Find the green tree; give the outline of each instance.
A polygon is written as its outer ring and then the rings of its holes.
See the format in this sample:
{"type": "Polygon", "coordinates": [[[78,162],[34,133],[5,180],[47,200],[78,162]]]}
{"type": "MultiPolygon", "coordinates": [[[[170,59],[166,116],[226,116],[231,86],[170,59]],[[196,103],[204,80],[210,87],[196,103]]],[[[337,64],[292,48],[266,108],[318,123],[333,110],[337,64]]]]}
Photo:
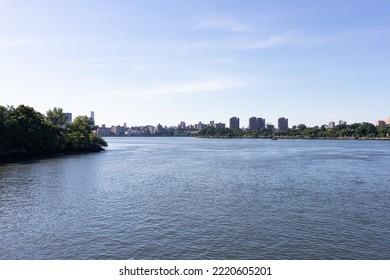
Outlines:
{"type": "Polygon", "coordinates": [[[298,128],[298,132],[301,133],[308,128],[307,127],[307,126],[303,124],[299,124],[297,128],[298,128]]]}
{"type": "Polygon", "coordinates": [[[47,111],[46,116],[47,121],[49,125],[54,126],[52,127],[64,128],[67,123],[67,118],[65,114],[63,113],[63,109],[61,108],[54,107],[53,110],[51,110],[47,111]]]}
{"type": "Polygon", "coordinates": [[[373,137],[377,135],[378,133],[377,129],[376,128],[373,124],[365,122],[363,122],[355,129],[355,133],[354,134],[359,137],[373,137]]]}
{"type": "Polygon", "coordinates": [[[377,128],[378,134],[378,136],[384,138],[390,137],[390,126],[388,125],[383,127],[379,127],[377,128]]]}
{"type": "Polygon", "coordinates": [[[100,149],[104,146],[107,146],[107,143],[103,139],[98,136],[94,135],[92,132],[94,128],[94,123],[92,119],[86,116],[78,116],[72,123],[67,126],[66,138],[65,139],[66,144],[69,149],[83,150],[96,149],[100,149]]]}
{"type": "Polygon", "coordinates": [[[43,146],[42,137],[42,128],[44,124],[44,117],[41,113],[37,112],[31,107],[23,105],[21,105],[11,112],[11,130],[12,134],[15,138],[15,142],[18,148],[24,151],[31,152],[35,152],[39,150],[43,146]]]}
{"type": "Polygon", "coordinates": [[[6,107],[2,106],[0,106],[0,152],[5,151],[8,149],[9,143],[8,134],[8,130],[6,124],[7,117],[8,113],[8,109],[6,107]]]}

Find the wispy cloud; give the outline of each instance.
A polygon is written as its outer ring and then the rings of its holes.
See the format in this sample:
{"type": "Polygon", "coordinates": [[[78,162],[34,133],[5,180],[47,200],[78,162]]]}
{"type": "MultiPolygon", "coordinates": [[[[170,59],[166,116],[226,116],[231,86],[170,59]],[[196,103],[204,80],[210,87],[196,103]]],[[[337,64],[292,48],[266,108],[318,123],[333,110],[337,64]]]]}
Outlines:
{"type": "Polygon", "coordinates": [[[301,45],[306,46],[322,46],[331,45],[350,44],[354,44],[367,42],[371,41],[386,40],[390,34],[390,27],[386,26],[381,26],[377,27],[374,27],[362,29],[354,29],[337,32],[337,33],[312,36],[307,35],[301,38],[302,40],[301,45]]]}
{"type": "Polygon", "coordinates": [[[390,27],[383,26],[385,27],[379,27],[367,29],[344,31],[332,34],[324,34],[320,35],[316,34],[308,34],[300,30],[294,30],[283,32],[267,32],[267,34],[258,35],[252,32],[244,36],[225,38],[209,40],[202,40],[190,42],[182,44],[181,49],[186,50],[198,50],[221,51],[235,51],[256,50],[277,48],[286,47],[316,47],[345,44],[354,44],[360,42],[379,40],[382,40],[390,34],[390,27]]]}
{"type": "Polygon", "coordinates": [[[199,23],[194,26],[194,29],[198,30],[207,29],[216,29],[225,30],[233,32],[248,32],[252,31],[252,30],[251,26],[247,24],[243,24],[232,20],[220,18],[214,18],[212,19],[208,19],[203,21],[199,23]]]}
{"type": "Polygon", "coordinates": [[[169,83],[160,84],[160,85],[142,89],[134,90],[109,91],[103,94],[104,96],[111,97],[130,97],[144,100],[148,100],[154,98],[169,97],[186,94],[200,94],[208,92],[237,89],[246,86],[246,82],[240,79],[228,78],[215,78],[213,79],[207,79],[203,80],[169,83]]]}
{"type": "Polygon", "coordinates": [[[39,43],[40,40],[32,38],[14,38],[10,39],[4,39],[0,40],[0,48],[15,48],[20,47],[31,46],[39,43]]]}
{"type": "Polygon", "coordinates": [[[265,36],[259,39],[254,36],[228,38],[219,40],[198,41],[190,42],[183,44],[181,48],[185,50],[216,50],[221,51],[225,50],[229,51],[236,50],[241,50],[243,51],[248,50],[263,49],[267,49],[285,46],[310,46],[324,43],[311,38],[292,34],[288,33],[289,34],[277,34],[273,35],[265,36]]]}
{"type": "Polygon", "coordinates": [[[307,40],[301,37],[295,36],[288,34],[279,34],[277,35],[272,35],[266,38],[258,40],[254,40],[246,42],[241,43],[238,47],[244,49],[265,49],[270,48],[287,45],[299,46],[304,44],[307,43],[307,40]]]}

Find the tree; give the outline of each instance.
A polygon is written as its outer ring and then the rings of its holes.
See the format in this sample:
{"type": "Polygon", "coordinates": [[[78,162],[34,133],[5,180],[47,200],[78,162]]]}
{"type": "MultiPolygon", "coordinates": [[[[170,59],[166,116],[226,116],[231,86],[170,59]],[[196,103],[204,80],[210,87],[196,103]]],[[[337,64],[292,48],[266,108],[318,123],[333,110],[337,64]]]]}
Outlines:
{"type": "Polygon", "coordinates": [[[384,137],[382,138],[390,137],[390,127],[388,124],[387,126],[382,127],[378,127],[377,129],[379,138],[380,137],[384,137]]]}
{"type": "Polygon", "coordinates": [[[373,124],[365,122],[364,122],[360,124],[359,125],[355,130],[355,135],[359,137],[372,137],[377,135],[378,133],[377,129],[376,128],[373,124]]]}
{"type": "Polygon", "coordinates": [[[56,108],[49,110],[47,116],[35,111],[32,107],[21,105],[16,108],[0,106],[0,156],[24,154],[46,154],[69,151],[73,152],[84,151],[98,151],[108,144],[103,139],[92,133],[93,127],[93,120],[87,117],[77,117],[73,123],[64,127],[65,119],[61,108],[56,108]]]}
{"type": "Polygon", "coordinates": [[[47,111],[46,116],[47,121],[49,125],[60,128],[65,128],[65,126],[67,122],[67,116],[63,113],[63,109],[61,108],[54,107],[53,110],[51,110],[47,111]]]}
{"type": "Polygon", "coordinates": [[[6,122],[8,113],[8,108],[4,107],[5,106],[0,106],[0,152],[6,150],[7,150],[9,143],[8,134],[8,130],[6,126],[6,122]]]}
{"type": "Polygon", "coordinates": [[[86,116],[78,116],[72,123],[67,126],[67,129],[65,141],[68,149],[83,150],[87,150],[100,149],[104,146],[107,146],[107,143],[101,138],[93,134],[92,131],[94,127],[94,123],[92,119],[86,116]]]}
{"type": "Polygon", "coordinates": [[[42,148],[43,148],[43,140],[42,129],[44,125],[44,116],[40,113],[36,111],[31,107],[23,105],[20,105],[15,109],[11,111],[10,118],[10,126],[12,138],[14,138],[15,143],[17,148],[24,151],[29,152],[35,152],[42,148]]]}
{"type": "Polygon", "coordinates": [[[298,132],[301,133],[308,128],[307,127],[307,126],[303,124],[299,124],[298,127],[298,132]]]}

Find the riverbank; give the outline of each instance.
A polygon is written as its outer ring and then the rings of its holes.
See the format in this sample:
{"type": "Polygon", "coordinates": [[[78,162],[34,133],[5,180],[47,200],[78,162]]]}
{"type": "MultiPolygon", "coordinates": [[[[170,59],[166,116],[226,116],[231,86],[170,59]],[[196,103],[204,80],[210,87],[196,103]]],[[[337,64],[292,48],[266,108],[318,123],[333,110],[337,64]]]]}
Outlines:
{"type": "Polygon", "coordinates": [[[35,158],[50,157],[65,154],[85,153],[102,151],[107,144],[102,138],[94,134],[94,120],[87,116],[79,116],[69,123],[61,108],[56,108],[48,111],[45,115],[28,106],[20,105],[17,108],[0,106],[0,161],[16,161],[28,158],[35,158]]]}
{"type": "Polygon", "coordinates": [[[165,136],[159,135],[145,135],[123,136],[103,136],[108,139],[113,138],[188,138],[186,137],[217,139],[271,139],[276,140],[280,139],[297,140],[301,139],[302,140],[372,140],[389,141],[390,137],[314,137],[292,136],[249,136],[245,135],[241,136],[219,135],[198,135],[174,135],[170,136],[164,135],[165,136]]]}
{"type": "Polygon", "coordinates": [[[352,137],[337,137],[333,138],[325,137],[317,137],[313,138],[309,137],[305,137],[283,136],[267,136],[261,137],[239,136],[231,136],[233,137],[225,136],[199,136],[193,136],[196,138],[220,139],[259,139],[280,140],[284,139],[289,140],[351,140],[372,141],[374,140],[379,141],[388,141],[390,140],[389,136],[388,138],[384,138],[376,137],[372,138],[364,137],[366,138],[352,137]]]}
{"type": "Polygon", "coordinates": [[[0,163],[10,163],[28,160],[43,159],[77,154],[98,153],[106,150],[101,147],[91,147],[87,148],[81,148],[77,149],[71,148],[55,151],[49,152],[34,152],[18,151],[14,151],[0,152],[0,163]]]}

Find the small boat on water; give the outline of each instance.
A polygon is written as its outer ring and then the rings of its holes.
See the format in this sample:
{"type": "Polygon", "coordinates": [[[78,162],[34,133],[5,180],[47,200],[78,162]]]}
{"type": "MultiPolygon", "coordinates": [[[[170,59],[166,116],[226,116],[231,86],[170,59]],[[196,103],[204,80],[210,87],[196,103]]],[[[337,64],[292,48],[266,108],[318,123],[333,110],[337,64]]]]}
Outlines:
{"type": "Polygon", "coordinates": [[[275,137],[272,137],[271,140],[279,140],[275,137]]]}

